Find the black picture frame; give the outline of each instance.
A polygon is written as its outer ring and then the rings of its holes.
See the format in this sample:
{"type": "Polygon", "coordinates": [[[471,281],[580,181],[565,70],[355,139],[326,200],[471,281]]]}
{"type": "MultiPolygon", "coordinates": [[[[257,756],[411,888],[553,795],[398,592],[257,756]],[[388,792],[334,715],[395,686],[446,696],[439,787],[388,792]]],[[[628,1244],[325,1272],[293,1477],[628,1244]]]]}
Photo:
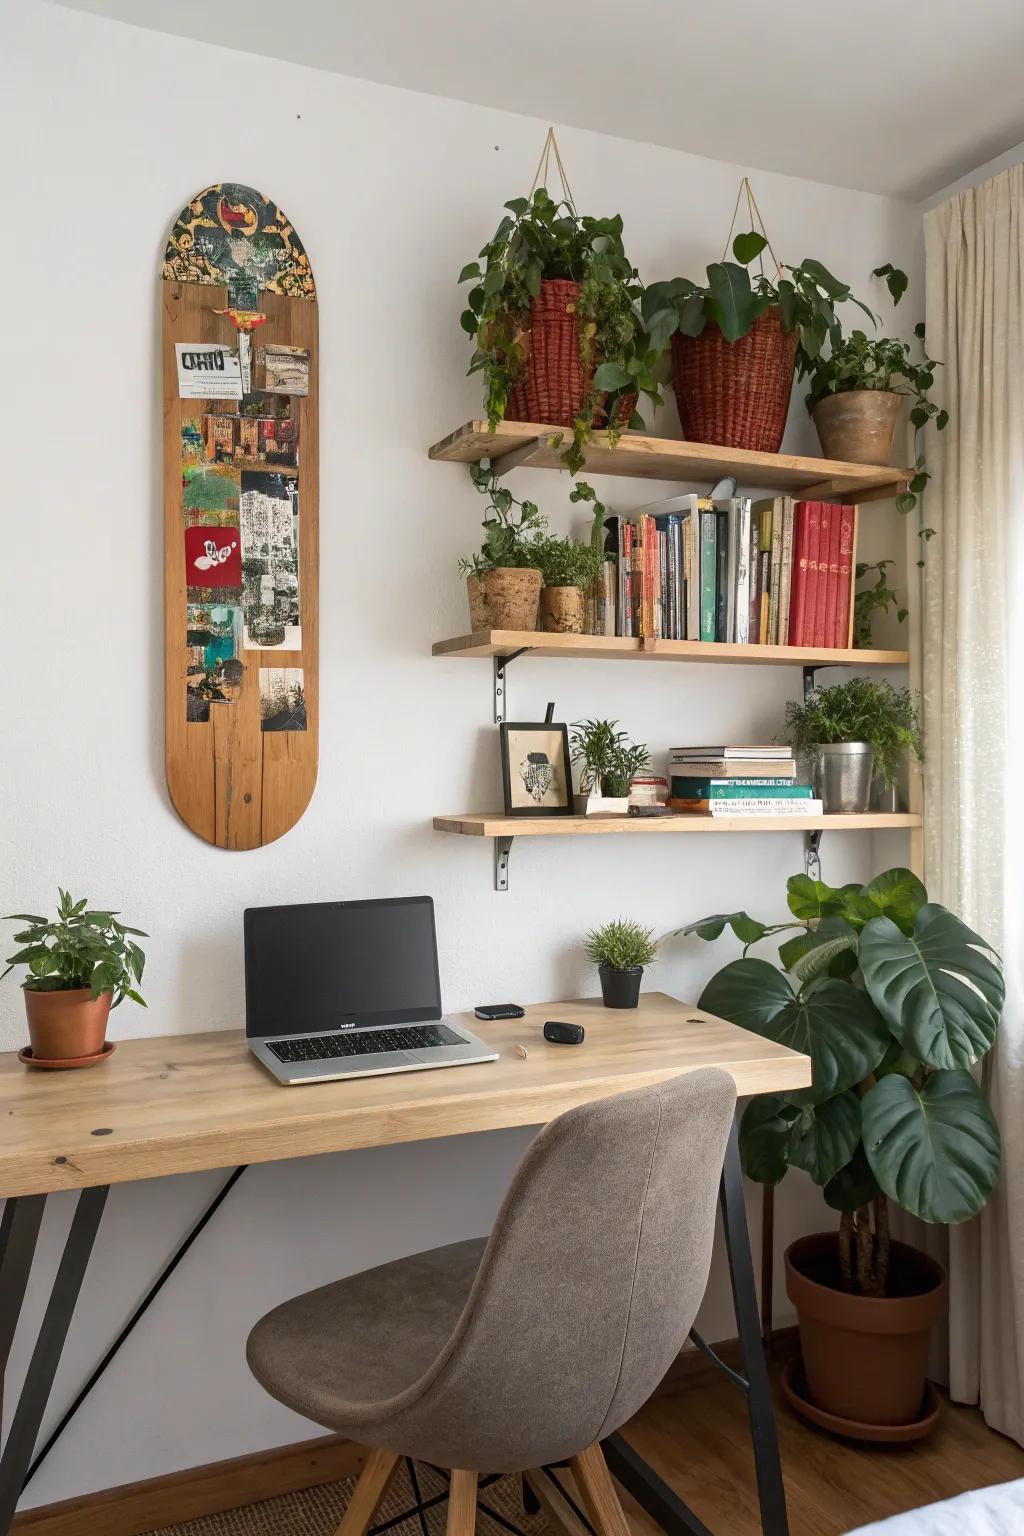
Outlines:
{"type": "Polygon", "coordinates": [[[549,721],[502,722],[499,728],[504,814],[509,817],[534,817],[571,816],[573,812],[573,791],[568,729],[566,724],[549,721]],[[557,753],[557,767],[560,771],[565,788],[565,805],[544,805],[537,803],[524,783],[519,788],[513,775],[512,759],[519,736],[533,734],[547,741],[536,749],[549,764],[554,761],[552,753],[557,753]]]}

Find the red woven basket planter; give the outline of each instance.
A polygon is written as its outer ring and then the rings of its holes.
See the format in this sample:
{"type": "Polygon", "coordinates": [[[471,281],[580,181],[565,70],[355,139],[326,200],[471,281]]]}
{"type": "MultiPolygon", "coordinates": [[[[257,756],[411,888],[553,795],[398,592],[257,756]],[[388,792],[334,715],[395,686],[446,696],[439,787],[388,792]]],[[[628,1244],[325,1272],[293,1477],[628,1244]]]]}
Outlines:
{"type": "Polygon", "coordinates": [[[709,321],[696,339],[678,334],[672,336],[672,380],[683,433],[687,440],[770,453],[779,452],[790,405],[798,337],[796,331],[785,333],[778,307],[762,312],[747,335],[732,343],[726,341],[715,322],[709,321]]]}
{"type": "MultiPolygon", "coordinates": [[[[568,309],[578,300],[581,284],[565,279],[543,279],[539,296],[532,303],[526,343],[527,356],[523,370],[512,386],[505,415],[507,420],[571,427],[583,408],[592,376],[584,373],[579,360],[579,332],[576,314],[568,309]]],[[[637,394],[621,397],[616,413],[617,421],[625,426],[636,408],[637,394]]],[[[595,426],[604,425],[604,414],[595,412],[595,426]]]]}

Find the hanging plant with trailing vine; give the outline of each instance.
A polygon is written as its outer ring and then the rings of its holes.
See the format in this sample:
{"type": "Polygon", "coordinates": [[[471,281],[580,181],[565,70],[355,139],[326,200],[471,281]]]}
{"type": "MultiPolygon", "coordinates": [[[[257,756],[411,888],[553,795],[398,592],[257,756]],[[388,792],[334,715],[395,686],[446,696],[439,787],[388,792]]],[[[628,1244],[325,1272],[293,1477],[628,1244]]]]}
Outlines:
{"type": "MultiPolygon", "coordinates": [[[[492,239],[460,273],[459,282],[472,282],[461,326],[476,342],[468,372],[484,375],[486,414],[492,432],[504,417],[512,387],[527,363],[531,306],[545,279],[566,279],[580,283],[579,296],[573,307],[578,323],[579,364],[589,383],[582,407],[572,425],[572,439],[562,457],[574,475],[583,465],[585,448],[599,416],[606,421],[610,442],[616,442],[621,432],[620,407],[624,397],[643,392],[654,406],[663,402],[652,368],[657,357],[640,313],[641,284],[623,248],[621,215],[603,219],[578,214],[570,199],[554,200],[542,185],[529,197],[511,199],[492,239]]],[[[643,429],[643,420],[635,411],[627,425],[643,429]]]]}

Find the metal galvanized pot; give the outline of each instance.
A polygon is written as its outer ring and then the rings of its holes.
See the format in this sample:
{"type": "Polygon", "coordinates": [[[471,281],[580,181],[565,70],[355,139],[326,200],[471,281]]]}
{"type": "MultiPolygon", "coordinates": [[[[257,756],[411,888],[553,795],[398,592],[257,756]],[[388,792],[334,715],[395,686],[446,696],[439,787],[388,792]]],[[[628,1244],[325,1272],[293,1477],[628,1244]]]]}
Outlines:
{"type": "Polygon", "coordinates": [[[866,742],[817,744],[814,774],[815,789],[822,800],[824,813],[854,814],[867,812],[870,803],[873,765],[873,748],[866,742]]]}

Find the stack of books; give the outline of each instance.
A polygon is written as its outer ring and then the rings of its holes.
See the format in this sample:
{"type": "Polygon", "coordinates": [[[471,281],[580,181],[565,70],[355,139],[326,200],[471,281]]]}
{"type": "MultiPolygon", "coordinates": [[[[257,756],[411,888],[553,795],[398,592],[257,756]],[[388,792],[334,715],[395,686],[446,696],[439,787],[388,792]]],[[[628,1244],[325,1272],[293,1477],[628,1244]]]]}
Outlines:
{"type": "Polygon", "coordinates": [[[657,503],[630,517],[606,518],[606,559],[589,598],[587,625],[589,633],[721,643],[806,646],[818,649],[845,648],[852,644],[857,508],[784,496],[754,503],[741,497],[719,502],[688,494],[657,503]]]}
{"type": "Polygon", "coordinates": [[[717,817],[814,816],[822,814],[822,800],[815,798],[811,785],[796,782],[796,767],[790,747],[772,745],[671,747],[669,758],[669,808],[682,813],[717,817]]]}

